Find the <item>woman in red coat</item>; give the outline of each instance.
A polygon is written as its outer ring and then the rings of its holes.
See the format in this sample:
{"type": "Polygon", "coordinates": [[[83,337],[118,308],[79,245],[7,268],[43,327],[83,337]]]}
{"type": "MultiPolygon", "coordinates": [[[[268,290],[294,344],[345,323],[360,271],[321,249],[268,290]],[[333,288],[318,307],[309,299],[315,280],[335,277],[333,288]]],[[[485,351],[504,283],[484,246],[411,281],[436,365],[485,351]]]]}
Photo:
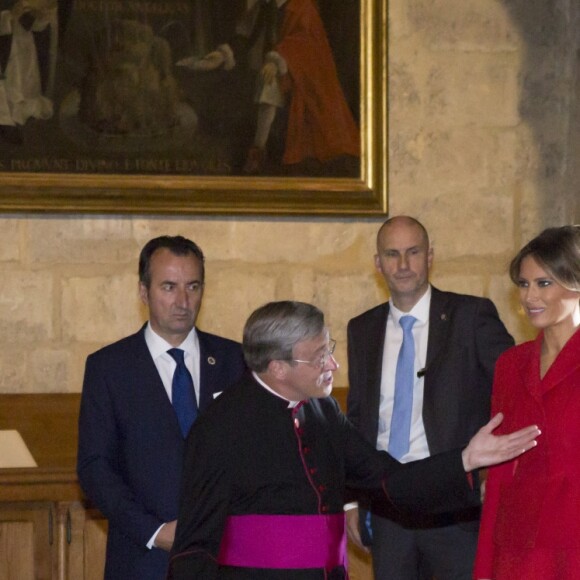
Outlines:
{"type": "Polygon", "coordinates": [[[536,340],[512,348],[501,356],[496,366],[492,404],[494,414],[500,409],[506,416],[500,429],[507,432],[535,422],[542,431],[537,447],[521,457],[490,469],[487,484],[474,577],[479,580],[570,580],[580,578],[580,261],[580,225],[547,229],[525,246],[511,262],[510,276],[519,289],[521,304],[532,325],[540,331],[536,340]]]}

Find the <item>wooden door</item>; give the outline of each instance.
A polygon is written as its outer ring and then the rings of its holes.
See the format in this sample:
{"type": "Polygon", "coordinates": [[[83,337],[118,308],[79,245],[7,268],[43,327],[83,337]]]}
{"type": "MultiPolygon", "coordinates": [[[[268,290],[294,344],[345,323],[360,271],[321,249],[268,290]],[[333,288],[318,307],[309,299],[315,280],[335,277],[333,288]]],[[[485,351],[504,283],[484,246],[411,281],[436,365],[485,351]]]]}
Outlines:
{"type": "Polygon", "coordinates": [[[6,502],[0,504],[0,580],[52,580],[56,567],[56,519],[55,505],[50,502],[6,502]]]}
{"type": "Polygon", "coordinates": [[[103,580],[107,532],[108,526],[107,521],[97,510],[89,508],[81,502],[59,503],[59,545],[61,549],[63,566],[59,572],[58,580],[103,580]]]}

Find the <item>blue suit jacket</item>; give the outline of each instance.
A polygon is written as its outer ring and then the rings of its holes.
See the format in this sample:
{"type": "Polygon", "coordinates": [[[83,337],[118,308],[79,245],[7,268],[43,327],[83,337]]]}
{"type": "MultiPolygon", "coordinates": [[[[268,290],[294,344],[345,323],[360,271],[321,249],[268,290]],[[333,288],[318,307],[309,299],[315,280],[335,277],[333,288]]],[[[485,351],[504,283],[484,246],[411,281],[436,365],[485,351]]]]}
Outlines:
{"type": "MultiPolygon", "coordinates": [[[[167,575],[168,553],[156,548],[150,550],[145,546],[161,524],[177,518],[184,443],[175,414],[145,341],[143,327],[140,331],[94,353],[87,358],[79,421],[78,475],[83,490],[109,521],[105,578],[109,580],[162,580],[167,575]]],[[[239,343],[197,330],[200,347],[200,411],[204,410],[212,400],[214,393],[222,391],[240,378],[246,368],[239,343]]]]}

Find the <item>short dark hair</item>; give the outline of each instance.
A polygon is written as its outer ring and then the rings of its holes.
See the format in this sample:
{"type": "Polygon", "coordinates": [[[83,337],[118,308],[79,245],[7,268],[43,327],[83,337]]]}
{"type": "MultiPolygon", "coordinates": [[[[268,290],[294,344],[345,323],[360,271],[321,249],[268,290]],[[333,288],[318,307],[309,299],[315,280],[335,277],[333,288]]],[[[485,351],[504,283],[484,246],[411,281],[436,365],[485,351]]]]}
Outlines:
{"type": "Polygon", "coordinates": [[[560,285],[569,290],[580,291],[580,225],[566,225],[564,226],[547,228],[525,245],[511,261],[509,272],[511,280],[517,284],[519,279],[522,261],[528,256],[532,256],[560,285]]]}
{"type": "Polygon", "coordinates": [[[324,331],[325,327],[324,315],[321,310],[311,304],[295,301],[281,301],[267,303],[253,312],[246,322],[243,333],[243,352],[248,367],[255,372],[264,372],[272,360],[280,360],[291,361],[293,357],[293,346],[299,342],[315,337],[324,331]]]}
{"type": "Polygon", "coordinates": [[[150,268],[151,258],[156,251],[163,248],[167,249],[176,256],[182,256],[193,255],[201,262],[202,283],[204,281],[205,273],[204,263],[205,259],[201,248],[194,242],[182,236],[169,236],[165,235],[153,239],[146,243],[141,251],[139,259],[139,281],[148,289],[151,283],[150,268]]]}

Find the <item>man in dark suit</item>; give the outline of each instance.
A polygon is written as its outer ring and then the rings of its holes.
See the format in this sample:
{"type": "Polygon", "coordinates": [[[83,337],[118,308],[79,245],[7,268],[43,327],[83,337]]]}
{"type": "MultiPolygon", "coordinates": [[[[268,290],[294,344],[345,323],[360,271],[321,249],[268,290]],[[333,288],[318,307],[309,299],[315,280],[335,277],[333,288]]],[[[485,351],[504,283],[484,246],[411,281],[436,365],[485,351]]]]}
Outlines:
{"type": "Polygon", "coordinates": [[[241,377],[245,369],[240,344],[196,329],[195,324],[201,304],[204,285],[204,255],[194,242],[180,236],[162,236],[147,243],[141,253],[139,262],[140,296],[149,311],[149,322],[138,332],[92,354],[87,358],[79,423],[78,475],[83,490],[109,520],[105,579],[110,580],[163,580],[168,567],[168,553],[173,543],[178,507],[184,440],[193,421],[218,394],[241,377]]]}
{"type": "MultiPolygon", "coordinates": [[[[434,257],[426,229],[416,220],[405,215],[387,219],[378,232],[375,265],[386,281],[390,294],[390,301],[374,308],[351,320],[348,326],[349,395],[348,400],[348,416],[365,438],[379,449],[387,450],[402,462],[414,461],[464,445],[489,418],[491,389],[495,363],[499,355],[513,343],[492,302],[486,299],[440,291],[429,284],[429,272],[434,257]],[[398,379],[404,368],[402,360],[404,343],[408,336],[407,348],[411,346],[409,382],[398,379]]],[[[410,517],[402,515],[380,500],[362,497],[360,504],[371,512],[350,510],[347,515],[350,538],[357,543],[371,543],[375,580],[414,580],[434,577],[438,580],[470,580],[476,548],[480,508],[471,508],[434,517],[410,517]]]]}

